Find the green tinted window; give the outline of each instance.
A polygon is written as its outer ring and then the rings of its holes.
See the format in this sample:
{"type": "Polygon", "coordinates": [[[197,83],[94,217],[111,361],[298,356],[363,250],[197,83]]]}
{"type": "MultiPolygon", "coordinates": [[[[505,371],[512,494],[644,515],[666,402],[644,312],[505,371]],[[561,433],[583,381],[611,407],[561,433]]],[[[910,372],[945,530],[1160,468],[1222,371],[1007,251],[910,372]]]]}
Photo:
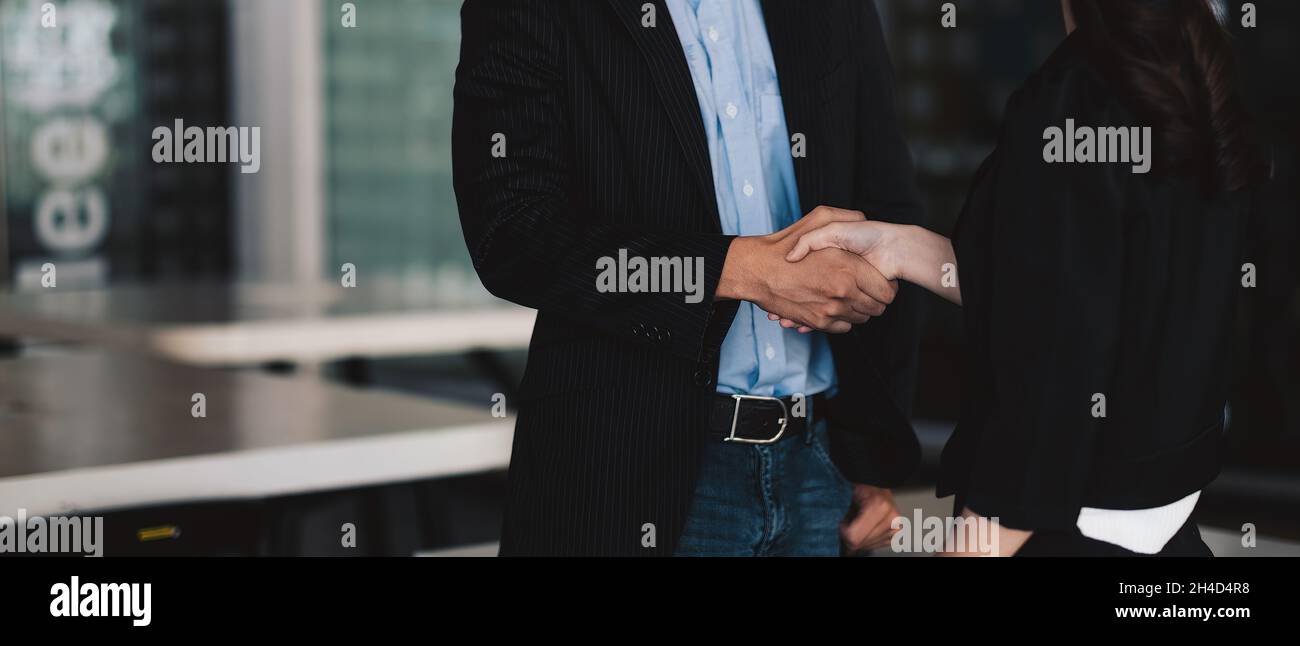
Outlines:
{"type": "Polygon", "coordinates": [[[407,291],[433,290],[441,298],[475,300],[485,294],[473,272],[459,224],[451,177],[450,142],[454,73],[459,54],[459,0],[389,0],[356,4],[356,27],[344,27],[345,1],[327,0],[325,10],[325,67],[328,242],[331,271],[350,261],[366,271],[370,278],[392,283],[407,291]]]}

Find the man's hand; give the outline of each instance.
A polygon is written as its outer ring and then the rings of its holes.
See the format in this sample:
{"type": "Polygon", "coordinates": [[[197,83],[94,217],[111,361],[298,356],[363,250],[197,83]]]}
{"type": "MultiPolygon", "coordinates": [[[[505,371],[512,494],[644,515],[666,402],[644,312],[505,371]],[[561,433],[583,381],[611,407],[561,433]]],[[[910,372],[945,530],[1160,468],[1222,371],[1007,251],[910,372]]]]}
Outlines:
{"type": "Polygon", "coordinates": [[[900,515],[896,507],[891,490],[855,483],[852,504],[848,516],[840,525],[841,542],[847,553],[852,554],[873,550],[888,546],[897,530],[892,527],[894,519],[900,515]]]}
{"type": "Polygon", "coordinates": [[[737,238],[729,251],[717,292],[718,298],[750,301],[783,318],[800,321],[818,330],[836,333],[848,332],[854,324],[864,323],[871,317],[881,315],[897,293],[897,283],[889,280],[859,256],[837,249],[827,249],[809,254],[800,263],[790,263],[784,260],[804,234],[834,222],[859,222],[865,219],[862,213],[827,207],[820,207],[785,230],[766,236],[737,238]]]}

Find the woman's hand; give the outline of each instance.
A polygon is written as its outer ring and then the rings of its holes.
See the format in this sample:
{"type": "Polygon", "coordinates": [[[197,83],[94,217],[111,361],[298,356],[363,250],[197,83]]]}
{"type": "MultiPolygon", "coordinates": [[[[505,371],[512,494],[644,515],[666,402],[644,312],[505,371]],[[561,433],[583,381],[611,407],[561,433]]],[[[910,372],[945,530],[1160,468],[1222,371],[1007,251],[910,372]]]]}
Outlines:
{"type": "Polygon", "coordinates": [[[1001,525],[996,519],[983,517],[968,508],[964,508],[960,514],[965,523],[954,523],[955,529],[966,533],[960,539],[953,535],[948,536],[944,551],[936,555],[942,557],[966,557],[979,556],[1010,557],[1015,555],[1033,535],[1033,531],[1012,529],[1001,525]],[[983,530],[978,527],[982,523],[992,524],[990,528],[983,530]],[[982,537],[987,537],[987,544],[981,544],[982,537]]]}
{"type": "Polygon", "coordinates": [[[894,280],[900,277],[901,268],[895,242],[898,225],[879,221],[864,220],[853,222],[833,222],[802,235],[785,259],[790,262],[797,262],[806,257],[809,253],[829,248],[836,248],[859,255],[870,263],[888,279],[894,280]]]}
{"type": "MultiPolygon", "coordinates": [[[[919,226],[894,224],[880,221],[861,220],[829,222],[801,234],[785,260],[798,263],[813,252],[826,249],[839,249],[861,256],[891,283],[902,280],[915,284],[957,305],[962,303],[955,253],[949,239],[919,226]]],[[[804,333],[812,332],[813,328],[800,322],[769,314],[769,319],[780,323],[784,328],[795,328],[804,333]]]]}
{"type": "MultiPolygon", "coordinates": [[[[827,249],[840,249],[860,256],[873,266],[896,286],[900,270],[897,253],[893,242],[898,225],[876,221],[861,220],[833,222],[802,234],[786,257],[788,262],[800,262],[811,253],[827,249]]],[[[769,313],[769,320],[778,321],[785,329],[796,328],[802,333],[813,332],[813,327],[769,313]]]]}

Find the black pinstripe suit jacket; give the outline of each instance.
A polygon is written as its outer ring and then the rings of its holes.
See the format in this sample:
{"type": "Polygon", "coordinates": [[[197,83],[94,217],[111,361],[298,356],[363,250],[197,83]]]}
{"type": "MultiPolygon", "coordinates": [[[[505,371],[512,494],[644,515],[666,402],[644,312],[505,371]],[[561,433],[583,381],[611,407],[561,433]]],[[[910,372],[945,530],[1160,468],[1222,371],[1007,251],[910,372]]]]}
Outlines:
{"type": "MultiPolygon", "coordinates": [[[[669,13],[661,0],[467,0],[462,11],[463,44],[455,91],[454,181],[465,236],[481,281],[497,296],[539,310],[521,391],[501,552],[507,555],[659,555],[672,553],[689,505],[708,400],[714,391],[719,347],[737,309],[736,303],[711,303],[731,239],[721,233],[705,135],[688,67],[669,13]],[[692,305],[679,293],[601,293],[596,289],[597,259],[623,250],[636,257],[703,257],[706,299],[692,305]]],[[[863,0],[764,0],[763,6],[792,137],[802,135],[806,154],[793,160],[804,212],[822,204],[862,210],[879,219],[917,223],[920,217],[910,158],[899,131],[890,68],[874,3],[863,0]]],[[[890,486],[909,475],[920,455],[908,418],[915,368],[917,295],[903,292],[887,314],[831,341],[841,391],[830,412],[832,454],[846,478],[890,486]]]]}

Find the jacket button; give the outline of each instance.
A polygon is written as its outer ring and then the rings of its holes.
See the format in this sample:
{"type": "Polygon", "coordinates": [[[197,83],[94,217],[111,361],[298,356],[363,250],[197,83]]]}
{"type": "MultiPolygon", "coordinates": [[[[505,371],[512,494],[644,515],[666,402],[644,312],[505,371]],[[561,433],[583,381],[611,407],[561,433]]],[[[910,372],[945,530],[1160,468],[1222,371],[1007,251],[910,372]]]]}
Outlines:
{"type": "Polygon", "coordinates": [[[699,369],[694,374],[694,382],[700,386],[708,386],[712,384],[713,378],[711,371],[704,369],[699,369]]]}

